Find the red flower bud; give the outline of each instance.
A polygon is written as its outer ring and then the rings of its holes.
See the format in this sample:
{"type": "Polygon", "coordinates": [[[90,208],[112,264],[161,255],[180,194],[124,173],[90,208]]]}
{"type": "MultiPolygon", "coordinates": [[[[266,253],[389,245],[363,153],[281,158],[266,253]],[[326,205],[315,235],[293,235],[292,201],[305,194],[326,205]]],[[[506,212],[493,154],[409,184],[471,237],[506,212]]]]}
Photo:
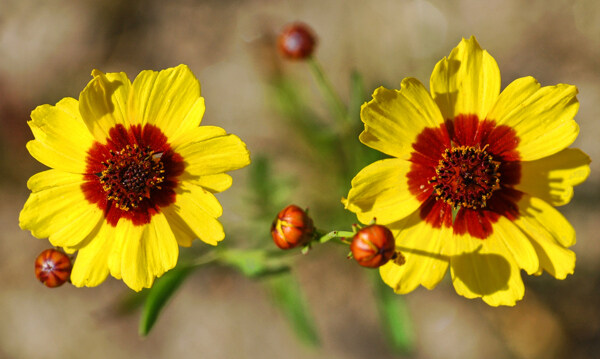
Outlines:
{"type": "Polygon", "coordinates": [[[312,55],[316,43],[316,39],[311,30],[308,26],[302,23],[292,23],[285,28],[280,34],[278,40],[278,46],[281,53],[284,57],[292,59],[304,59],[312,55]]]}
{"type": "Polygon", "coordinates": [[[375,224],[360,229],[354,236],[350,248],[354,258],[361,266],[373,268],[379,267],[388,262],[393,256],[395,252],[395,240],[391,231],[385,226],[375,224]]]}
{"type": "Polygon", "coordinates": [[[60,286],[69,280],[71,272],[72,266],[70,258],[63,252],[53,249],[46,249],[36,258],[35,265],[35,274],[38,279],[48,287],[52,288],[60,286]]]}
{"type": "Polygon", "coordinates": [[[314,228],[312,220],[304,210],[295,205],[289,205],[280,212],[274,221],[271,227],[271,234],[276,245],[282,249],[289,249],[306,244],[312,239],[314,232],[314,228]]]}

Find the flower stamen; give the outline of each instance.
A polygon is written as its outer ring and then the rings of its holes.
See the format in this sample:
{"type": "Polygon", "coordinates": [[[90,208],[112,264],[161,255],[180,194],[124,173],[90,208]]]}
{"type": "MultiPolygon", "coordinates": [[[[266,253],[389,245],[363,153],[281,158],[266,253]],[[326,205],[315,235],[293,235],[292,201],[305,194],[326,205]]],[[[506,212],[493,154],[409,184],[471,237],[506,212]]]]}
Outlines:
{"type": "Polygon", "coordinates": [[[455,208],[462,207],[475,209],[480,208],[485,208],[487,201],[495,190],[499,189],[500,175],[499,168],[501,163],[495,160],[487,151],[487,145],[482,148],[470,146],[463,146],[446,149],[435,170],[436,175],[427,182],[433,184],[434,194],[437,199],[441,199],[455,208]]]}
{"type": "Polygon", "coordinates": [[[106,194],[106,200],[114,202],[116,207],[124,211],[138,208],[142,201],[151,197],[152,190],[161,188],[160,184],[165,180],[165,172],[164,165],[162,161],[162,153],[153,151],[149,146],[141,147],[136,144],[132,145],[127,145],[119,151],[109,150],[111,157],[101,163],[105,168],[102,172],[97,174],[102,187],[106,194]]]}

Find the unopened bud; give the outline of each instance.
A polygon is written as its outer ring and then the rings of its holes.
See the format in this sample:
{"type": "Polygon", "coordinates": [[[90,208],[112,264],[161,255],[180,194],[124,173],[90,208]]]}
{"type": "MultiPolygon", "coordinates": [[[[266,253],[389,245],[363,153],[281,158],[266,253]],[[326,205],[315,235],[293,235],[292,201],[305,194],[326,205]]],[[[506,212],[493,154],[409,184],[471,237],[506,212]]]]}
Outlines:
{"type": "Polygon", "coordinates": [[[373,268],[379,267],[386,263],[394,256],[395,250],[395,240],[391,231],[385,226],[374,224],[360,229],[354,236],[350,247],[353,257],[361,266],[373,268]]]}
{"type": "Polygon", "coordinates": [[[280,34],[278,40],[278,46],[280,51],[284,57],[292,59],[304,59],[312,55],[316,43],[316,39],[311,29],[306,25],[302,23],[292,23],[285,28],[280,34]]]}
{"type": "Polygon", "coordinates": [[[52,288],[60,286],[69,280],[71,272],[72,266],[70,258],[63,252],[53,249],[46,249],[35,259],[35,274],[38,279],[39,280],[48,287],[52,288]]]}
{"type": "Polygon", "coordinates": [[[271,227],[271,234],[276,245],[282,249],[290,249],[302,245],[307,244],[313,237],[315,229],[312,220],[304,210],[295,205],[289,205],[278,214],[271,227]]]}

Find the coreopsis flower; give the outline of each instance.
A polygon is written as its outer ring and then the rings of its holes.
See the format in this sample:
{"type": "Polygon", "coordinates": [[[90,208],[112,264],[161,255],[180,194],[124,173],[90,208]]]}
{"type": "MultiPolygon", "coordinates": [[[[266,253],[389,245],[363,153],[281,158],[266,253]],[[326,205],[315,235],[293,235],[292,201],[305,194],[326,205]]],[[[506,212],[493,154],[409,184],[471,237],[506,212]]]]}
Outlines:
{"type": "Polygon", "coordinates": [[[379,269],[382,279],[398,293],[408,293],[421,285],[431,290],[440,282],[449,268],[455,290],[467,298],[481,297],[489,305],[513,305],[525,295],[520,271],[538,275],[545,271],[559,280],[574,272],[575,254],[567,248],[575,243],[575,230],[554,207],[569,203],[574,188],[589,176],[589,157],[580,150],[567,148],[577,137],[579,128],[574,118],[579,106],[576,87],[565,84],[543,87],[532,77],[523,77],[512,82],[500,93],[500,74],[496,61],[472,38],[462,41],[450,54],[436,65],[430,78],[430,94],[416,78],[403,79],[400,90],[377,88],[371,101],[363,105],[360,116],[366,127],[359,137],[362,143],[393,157],[376,162],[362,169],[353,180],[345,205],[365,224],[375,219],[393,230],[397,247],[405,256],[406,262],[402,267],[390,262],[379,269]]]}
{"type": "Polygon", "coordinates": [[[195,237],[214,246],[225,237],[223,229],[217,218],[222,215],[222,207],[213,194],[229,188],[233,179],[224,172],[244,167],[250,163],[249,154],[244,143],[236,136],[214,126],[199,126],[205,110],[199,82],[186,65],[159,71],[142,71],[132,83],[124,73],[103,73],[97,70],[92,71],[93,78],[81,93],[79,99],[64,98],[54,106],[42,105],[34,110],[28,123],[35,137],[26,147],[33,157],[52,169],[33,175],[27,185],[32,192],[20,215],[20,226],[39,238],[47,237],[54,246],[63,247],[68,253],[77,252],[70,279],[75,286],[95,286],[103,282],[109,273],[135,290],[152,286],[154,279],[176,265],[180,246],[190,246],[195,237]]]}

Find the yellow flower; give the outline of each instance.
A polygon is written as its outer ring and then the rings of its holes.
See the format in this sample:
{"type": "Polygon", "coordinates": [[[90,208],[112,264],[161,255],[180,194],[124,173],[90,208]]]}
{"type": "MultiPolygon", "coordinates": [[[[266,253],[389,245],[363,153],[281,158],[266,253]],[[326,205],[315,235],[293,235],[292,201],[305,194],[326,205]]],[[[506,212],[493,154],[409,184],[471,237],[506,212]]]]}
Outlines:
{"type": "Polygon", "coordinates": [[[567,220],[553,207],[567,204],[573,196],[573,187],[583,182],[589,174],[590,158],[580,150],[566,148],[577,138],[579,127],[573,119],[579,107],[576,87],[564,84],[542,87],[532,76],[515,80],[500,93],[500,73],[495,60],[472,38],[463,41],[435,66],[430,81],[431,95],[417,79],[404,78],[400,90],[377,88],[371,101],[363,105],[360,116],[366,127],[359,137],[362,143],[393,157],[376,162],[362,169],[352,181],[352,187],[344,204],[365,224],[376,218],[377,223],[387,225],[394,233],[397,248],[404,253],[407,262],[402,267],[390,262],[380,269],[381,278],[398,293],[408,293],[421,285],[431,290],[442,280],[449,267],[455,291],[466,298],[481,297],[489,306],[513,305],[525,295],[520,270],[537,275],[545,271],[559,280],[574,272],[575,254],[567,248],[575,243],[575,232],[567,220]]]}
{"type": "Polygon", "coordinates": [[[213,194],[228,189],[232,183],[231,177],[223,172],[242,168],[250,163],[249,154],[244,143],[236,136],[214,126],[199,126],[205,110],[204,100],[200,94],[200,84],[186,65],[159,71],[142,71],[131,84],[125,73],[103,73],[97,70],[92,71],[93,78],[81,93],[79,99],[64,98],[54,106],[42,105],[34,110],[28,123],[35,138],[26,145],[33,157],[52,169],[33,175],[26,184],[32,192],[20,215],[20,226],[39,238],[47,237],[52,245],[62,247],[70,253],[78,251],[70,279],[75,286],[95,286],[104,281],[109,273],[136,291],[152,286],[154,279],[176,265],[180,246],[189,246],[196,237],[213,246],[224,238],[224,230],[217,219],[222,213],[222,207],[213,194]]]}

